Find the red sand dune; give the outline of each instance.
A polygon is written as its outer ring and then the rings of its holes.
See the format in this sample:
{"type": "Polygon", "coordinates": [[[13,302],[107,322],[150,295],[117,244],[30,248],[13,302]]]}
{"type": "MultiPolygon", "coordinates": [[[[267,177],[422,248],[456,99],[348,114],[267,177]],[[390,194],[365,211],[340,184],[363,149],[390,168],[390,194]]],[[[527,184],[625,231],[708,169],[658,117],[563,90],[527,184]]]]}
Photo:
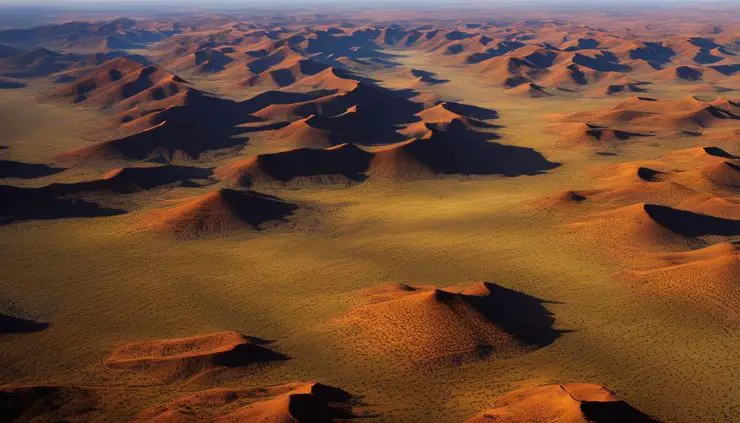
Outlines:
{"type": "Polygon", "coordinates": [[[59,89],[49,96],[54,99],[59,99],[71,102],[89,104],[104,107],[114,107],[120,111],[126,110],[141,102],[161,101],[181,93],[187,92],[189,88],[182,79],[156,66],[145,66],[124,58],[117,58],[90,70],[83,78],[59,89]]]}
{"type": "Polygon", "coordinates": [[[281,146],[289,146],[295,148],[305,147],[308,148],[326,148],[341,144],[348,142],[350,137],[340,132],[328,129],[322,128],[322,126],[332,126],[330,125],[321,125],[325,122],[319,117],[312,115],[306,118],[297,120],[287,126],[276,131],[270,137],[281,146]]]}
{"type": "MultiPolygon", "coordinates": [[[[326,76],[331,73],[330,69],[327,65],[308,58],[297,56],[275,65],[260,73],[250,77],[241,83],[246,86],[275,87],[283,87],[290,86],[294,90],[293,84],[308,78],[318,84],[322,81],[329,84],[332,82],[326,76]]],[[[313,87],[313,89],[332,89],[328,87],[313,87]]],[[[311,84],[307,80],[304,87],[311,84]]]]}
{"type": "Polygon", "coordinates": [[[564,120],[570,122],[592,122],[600,125],[616,127],[621,129],[627,127],[640,128],[651,131],[696,131],[724,123],[729,123],[740,119],[735,113],[733,102],[726,101],[705,102],[693,97],[689,97],[681,100],[660,100],[644,97],[633,97],[609,109],[590,112],[579,112],[566,116],[564,120]]]}
{"type": "Polygon", "coordinates": [[[253,113],[257,117],[268,120],[289,120],[298,117],[306,117],[310,115],[316,115],[324,117],[336,117],[354,110],[357,130],[374,133],[378,127],[385,129],[397,123],[408,122],[414,120],[412,115],[420,110],[422,106],[401,97],[389,90],[371,84],[355,82],[355,86],[347,91],[340,91],[334,94],[299,102],[287,104],[272,104],[253,113]]]}
{"type": "Polygon", "coordinates": [[[525,96],[533,98],[540,98],[549,97],[554,95],[553,93],[546,90],[543,86],[532,83],[526,83],[518,86],[509,90],[508,93],[513,94],[525,96]]]}
{"type": "Polygon", "coordinates": [[[641,132],[632,132],[589,123],[566,123],[553,126],[553,129],[559,134],[560,138],[559,142],[564,145],[602,146],[609,145],[620,145],[634,138],[650,136],[653,134],[641,132]]]}
{"type": "Polygon", "coordinates": [[[729,219],[740,219],[740,210],[736,195],[740,190],[740,169],[737,161],[732,155],[716,147],[700,147],[683,150],[675,150],[659,160],[630,162],[615,165],[599,166],[588,172],[594,179],[595,185],[579,191],[579,193],[596,203],[614,206],[632,204],[642,202],[666,205],[698,213],[729,219]]]}
{"type": "Polygon", "coordinates": [[[720,195],[723,193],[740,193],[740,162],[723,161],[709,165],[681,172],[672,173],[668,178],[672,182],[677,183],[703,193],[715,193],[720,195]]]}
{"type": "MultiPolygon", "coordinates": [[[[413,140],[383,148],[376,151],[369,165],[368,174],[371,179],[376,180],[394,180],[398,181],[403,180],[426,179],[435,177],[436,173],[422,158],[415,155],[415,152],[424,150],[423,145],[418,143],[423,143],[424,141],[413,140]],[[420,145],[420,148],[414,148],[415,145],[420,145]]],[[[428,129],[424,136],[429,136],[431,133],[428,129]]]]}
{"type": "Polygon", "coordinates": [[[332,67],[329,67],[315,74],[301,78],[296,78],[296,81],[290,84],[290,90],[329,90],[337,92],[345,92],[350,91],[356,88],[358,84],[357,80],[351,78],[347,72],[341,72],[332,67]]]}
{"type": "Polygon", "coordinates": [[[487,116],[476,110],[472,110],[466,109],[467,106],[456,103],[442,101],[431,107],[425,109],[414,115],[421,120],[409,124],[397,132],[410,138],[427,138],[432,136],[434,132],[449,132],[453,131],[461,133],[467,131],[475,131],[479,129],[494,127],[475,117],[482,117],[489,119],[493,117],[495,112],[492,112],[487,116]]]}
{"type": "Polygon", "coordinates": [[[675,150],[665,154],[661,160],[680,165],[685,168],[694,168],[712,165],[729,160],[740,159],[740,157],[735,156],[717,147],[709,146],[705,147],[699,147],[675,150]]]}
{"type": "Polygon", "coordinates": [[[453,120],[463,118],[461,114],[453,112],[450,107],[450,103],[446,102],[442,102],[434,106],[426,109],[416,114],[422,121],[435,123],[442,122],[449,122],[453,120]]]}
{"type": "Polygon", "coordinates": [[[531,149],[503,145],[476,138],[477,133],[464,130],[464,125],[458,125],[460,130],[454,130],[456,120],[443,131],[439,131],[432,125],[422,137],[378,148],[370,152],[351,144],[345,144],[323,149],[301,148],[277,153],[265,154],[247,158],[219,168],[216,172],[219,178],[242,185],[274,183],[297,185],[337,183],[344,184],[367,180],[406,180],[435,177],[439,175],[487,175],[500,174],[510,176],[525,174],[533,175],[558,166],[531,149]]]}
{"type": "Polygon", "coordinates": [[[722,237],[728,237],[740,234],[740,220],[726,219],[653,204],[638,203],[604,212],[596,213],[586,220],[568,225],[573,230],[578,232],[580,237],[599,239],[602,244],[610,246],[630,255],[636,254],[644,248],[653,249],[685,249],[697,244],[697,237],[710,235],[722,237]]]}
{"type": "Polygon", "coordinates": [[[235,332],[222,332],[201,336],[186,338],[132,343],[118,347],[105,361],[105,365],[112,369],[140,372],[145,372],[159,379],[170,380],[189,377],[201,372],[220,367],[239,367],[253,364],[286,359],[287,357],[263,347],[264,342],[257,342],[235,332]]]}
{"type": "Polygon", "coordinates": [[[489,283],[480,283],[461,291],[448,289],[419,288],[396,284],[378,288],[364,295],[367,303],[331,320],[330,325],[341,332],[348,345],[372,356],[395,357],[414,362],[421,361],[453,362],[490,357],[510,357],[522,354],[550,343],[557,337],[557,331],[552,329],[552,319],[539,300],[489,283]]]}
{"type": "Polygon", "coordinates": [[[236,231],[245,230],[259,230],[266,225],[275,225],[284,219],[297,209],[296,205],[285,202],[277,198],[254,192],[229,189],[220,189],[206,194],[184,200],[178,205],[153,210],[145,214],[140,225],[143,230],[158,232],[170,233],[182,238],[196,238],[204,236],[226,235],[236,231]]]}
{"type": "Polygon", "coordinates": [[[453,131],[432,131],[423,137],[377,149],[368,171],[369,178],[385,180],[414,179],[436,175],[486,175],[497,174],[510,175],[533,174],[558,166],[532,150],[507,146],[473,138],[474,133],[453,131]]]}
{"type": "Polygon", "coordinates": [[[216,388],[185,395],[168,403],[154,406],[140,412],[134,421],[159,422],[190,422],[203,421],[260,423],[277,422],[309,423],[318,422],[328,422],[355,417],[352,396],[341,389],[319,383],[305,382],[297,382],[282,385],[262,387],[250,389],[230,389],[216,388]]]}
{"type": "Polygon", "coordinates": [[[686,299],[704,308],[709,312],[735,322],[740,321],[740,286],[737,282],[740,278],[740,244],[724,242],[700,249],[652,256],[650,265],[625,271],[625,275],[634,282],[636,287],[655,295],[673,296],[686,299]]]}
{"type": "Polygon", "coordinates": [[[466,423],[489,423],[550,422],[577,423],[622,422],[647,423],[656,421],[624,402],[619,400],[614,393],[599,385],[578,383],[550,385],[510,392],[495,399],[489,409],[467,420],[466,423]]]}

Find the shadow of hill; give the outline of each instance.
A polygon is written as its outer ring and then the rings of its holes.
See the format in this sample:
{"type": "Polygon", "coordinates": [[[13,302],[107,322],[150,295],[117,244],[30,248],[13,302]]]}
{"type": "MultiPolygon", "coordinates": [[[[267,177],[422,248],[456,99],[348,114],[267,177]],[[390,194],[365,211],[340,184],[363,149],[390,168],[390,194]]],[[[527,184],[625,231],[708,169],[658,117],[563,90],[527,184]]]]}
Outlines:
{"type": "Polygon", "coordinates": [[[230,350],[214,356],[212,362],[215,366],[232,367],[238,367],[245,366],[256,363],[264,363],[276,361],[288,361],[290,357],[281,353],[272,350],[264,346],[272,342],[254,337],[247,337],[248,343],[241,344],[230,350]]]}
{"type": "Polygon", "coordinates": [[[37,321],[0,314],[0,334],[8,334],[29,333],[42,331],[48,327],[50,323],[35,322],[37,321]]]}
{"type": "Polygon", "coordinates": [[[259,121],[259,119],[249,115],[247,107],[235,102],[193,92],[185,105],[173,107],[155,113],[152,120],[155,126],[125,137],[99,143],[60,155],[59,159],[121,158],[162,162],[166,163],[176,159],[196,160],[204,152],[246,145],[247,139],[238,136],[245,132],[238,125],[259,121]]]}
{"type": "Polygon", "coordinates": [[[0,185],[0,196],[3,200],[0,204],[0,224],[5,224],[17,221],[37,219],[53,219],[79,217],[113,216],[125,213],[125,210],[110,209],[102,207],[98,204],[84,200],[60,198],[43,188],[23,188],[5,185],[0,185]]]}
{"type": "Polygon", "coordinates": [[[680,66],[676,68],[676,76],[681,79],[689,81],[698,81],[702,79],[704,73],[700,69],[696,69],[688,66],[680,66]]]}
{"type": "Polygon", "coordinates": [[[314,116],[311,122],[314,127],[332,132],[341,137],[352,140],[360,144],[373,145],[386,144],[401,141],[406,138],[396,132],[402,120],[412,119],[413,114],[408,113],[395,115],[391,113],[384,116],[378,116],[376,107],[357,106],[356,110],[331,117],[314,116]]]}
{"type": "Polygon", "coordinates": [[[637,423],[657,423],[661,421],[654,419],[634,408],[624,401],[581,401],[580,408],[584,416],[589,422],[600,423],[622,423],[626,422],[637,423]]]}
{"type": "Polygon", "coordinates": [[[116,193],[131,193],[178,183],[189,186],[194,185],[193,179],[205,179],[210,177],[213,173],[212,169],[183,166],[167,165],[148,167],[132,167],[116,169],[108,172],[100,179],[75,183],[54,183],[43,188],[47,191],[58,195],[67,195],[77,193],[93,191],[108,191],[116,193]]]}
{"type": "Polygon", "coordinates": [[[27,86],[26,84],[22,82],[8,81],[0,81],[0,89],[18,89],[23,88],[27,86]]]}
{"type": "Polygon", "coordinates": [[[274,180],[284,183],[299,178],[307,178],[331,175],[341,175],[350,181],[359,182],[366,180],[364,173],[369,166],[372,154],[354,146],[346,144],[335,148],[321,149],[300,148],[279,153],[261,155],[257,157],[257,165],[259,169],[259,176],[245,172],[239,183],[246,185],[251,185],[262,175],[274,180]]]}
{"type": "Polygon", "coordinates": [[[718,147],[715,147],[711,146],[709,147],[704,147],[703,150],[708,154],[714,156],[731,159],[737,159],[738,157],[733,155],[718,147]]]}
{"type": "Polygon", "coordinates": [[[417,93],[408,91],[396,91],[360,82],[357,87],[345,93],[325,97],[321,100],[316,102],[309,102],[297,109],[297,113],[303,116],[316,115],[328,117],[334,116],[344,113],[350,108],[356,106],[362,109],[366,119],[381,125],[409,123],[418,120],[413,114],[420,112],[423,106],[407,99],[417,93]]]}
{"type": "Polygon", "coordinates": [[[533,149],[515,146],[510,146],[474,137],[459,138],[453,134],[441,133],[435,133],[428,139],[421,139],[415,140],[401,147],[405,152],[430,168],[436,174],[490,175],[499,174],[507,176],[536,175],[558,167],[558,163],[549,162],[542,154],[533,149]]]}
{"type": "Polygon", "coordinates": [[[220,51],[209,48],[205,48],[199,50],[194,53],[195,59],[195,64],[200,67],[203,72],[219,72],[224,70],[226,66],[233,61],[233,59],[220,51]]]}
{"type": "MultiPolygon", "coordinates": [[[[347,92],[310,98],[309,100],[296,102],[293,113],[304,118],[312,116],[317,128],[334,131],[361,143],[370,145],[391,143],[405,139],[395,132],[400,125],[420,120],[415,114],[422,110],[423,106],[408,99],[417,93],[410,91],[396,91],[361,82],[356,87],[347,92]]],[[[262,106],[269,97],[249,100],[250,108],[262,106]]],[[[301,98],[303,95],[295,97],[284,94],[279,96],[286,100],[276,104],[290,104],[289,99],[301,98]]]]}
{"type": "Polygon", "coordinates": [[[467,64],[475,64],[496,57],[503,56],[503,55],[526,45],[527,44],[516,41],[500,41],[495,48],[490,48],[481,53],[473,53],[468,56],[466,60],[467,64]]]}
{"type": "Polygon", "coordinates": [[[644,209],[647,214],[660,225],[676,233],[686,236],[703,236],[708,235],[731,236],[740,235],[740,220],[725,219],[686,211],[664,206],[652,204],[645,204],[644,209]]]}
{"type": "Polygon", "coordinates": [[[0,160],[0,178],[11,178],[32,179],[55,174],[64,171],[64,168],[56,168],[48,166],[44,164],[37,164],[6,160],[0,160]]]}
{"type": "Polygon", "coordinates": [[[463,300],[467,302],[487,318],[507,333],[526,344],[542,347],[552,344],[564,332],[553,328],[555,320],[552,314],[542,305],[549,303],[538,298],[512,290],[490,282],[484,282],[485,295],[462,295],[463,300]]]}
{"type": "Polygon", "coordinates": [[[573,59],[573,63],[603,72],[626,72],[630,71],[630,67],[626,65],[623,65],[617,62],[617,58],[603,53],[594,57],[592,57],[576,53],[573,59]]]}
{"type": "Polygon", "coordinates": [[[661,67],[666,64],[671,62],[672,58],[676,55],[676,52],[670,48],[663,45],[662,42],[644,42],[642,47],[636,48],[630,51],[630,57],[633,59],[641,59],[661,67]]]}
{"type": "Polygon", "coordinates": [[[418,78],[423,82],[432,85],[436,85],[444,83],[449,82],[449,80],[443,79],[438,78],[436,73],[422,70],[418,69],[411,69],[411,73],[414,77],[418,78]]]}
{"type": "Polygon", "coordinates": [[[237,217],[255,227],[269,221],[281,219],[293,213],[299,207],[295,204],[286,202],[277,197],[252,191],[247,192],[229,189],[222,189],[220,192],[221,196],[230,209],[234,212],[237,217]]]}
{"type": "Polygon", "coordinates": [[[481,120],[485,120],[498,119],[499,117],[498,112],[494,110],[476,106],[456,102],[446,101],[448,102],[443,102],[448,110],[465,117],[481,120]]]}
{"type": "Polygon", "coordinates": [[[504,145],[486,140],[493,134],[473,133],[462,134],[433,132],[430,138],[415,139],[372,153],[349,144],[323,149],[301,148],[278,153],[260,155],[233,169],[224,170],[221,175],[230,175],[240,184],[248,186],[276,181],[284,183],[301,178],[327,183],[336,182],[363,182],[369,177],[380,179],[416,179],[441,175],[491,175],[498,174],[506,176],[536,175],[557,167],[558,163],[549,162],[538,152],[529,148],[504,145]],[[426,169],[421,173],[406,174],[409,168],[426,169]]]}
{"type": "Polygon", "coordinates": [[[396,64],[391,60],[397,56],[388,53],[382,52],[380,46],[373,40],[380,35],[380,31],[376,29],[366,29],[356,31],[348,35],[335,36],[325,31],[317,31],[314,38],[309,38],[305,49],[307,53],[311,54],[313,59],[326,62],[332,64],[336,62],[336,58],[341,57],[346,57],[352,59],[377,59],[392,66],[396,64]]]}
{"type": "Polygon", "coordinates": [[[719,72],[724,75],[728,76],[732,76],[736,73],[740,72],[740,64],[732,64],[730,65],[720,65],[712,66],[711,68],[719,72]]]}

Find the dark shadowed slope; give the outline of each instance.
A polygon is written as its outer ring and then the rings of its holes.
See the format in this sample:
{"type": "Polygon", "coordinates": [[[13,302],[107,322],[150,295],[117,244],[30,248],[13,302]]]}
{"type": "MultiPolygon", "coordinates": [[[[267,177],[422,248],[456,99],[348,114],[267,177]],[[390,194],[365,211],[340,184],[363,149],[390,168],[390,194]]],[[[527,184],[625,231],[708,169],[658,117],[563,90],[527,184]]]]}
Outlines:
{"type": "Polygon", "coordinates": [[[102,207],[95,203],[83,200],[61,198],[43,188],[23,188],[4,185],[0,185],[0,196],[3,200],[0,204],[0,225],[16,221],[36,219],[51,219],[79,217],[111,216],[124,213],[123,210],[110,209],[102,207]]]}

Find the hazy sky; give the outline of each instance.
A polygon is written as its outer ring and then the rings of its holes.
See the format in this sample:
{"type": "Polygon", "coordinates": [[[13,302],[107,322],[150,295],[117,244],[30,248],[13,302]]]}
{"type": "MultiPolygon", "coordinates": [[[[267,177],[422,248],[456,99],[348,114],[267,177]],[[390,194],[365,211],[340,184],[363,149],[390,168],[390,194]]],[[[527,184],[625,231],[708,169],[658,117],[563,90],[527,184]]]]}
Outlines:
{"type": "Polygon", "coordinates": [[[597,0],[474,0],[470,1],[450,0],[376,0],[372,1],[360,0],[0,0],[0,5],[14,5],[18,6],[43,5],[55,6],[72,5],[84,5],[89,6],[98,4],[117,5],[156,5],[160,4],[175,5],[198,5],[209,6],[224,5],[245,7],[273,5],[305,5],[318,4],[357,5],[400,4],[443,4],[453,6],[464,6],[468,5],[483,6],[504,6],[516,3],[569,4],[581,4],[591,6],[602,4],[636,3],[641,4],[661,4],[666,5],[679,4],[733,3],[737,0],[597,0]]]}

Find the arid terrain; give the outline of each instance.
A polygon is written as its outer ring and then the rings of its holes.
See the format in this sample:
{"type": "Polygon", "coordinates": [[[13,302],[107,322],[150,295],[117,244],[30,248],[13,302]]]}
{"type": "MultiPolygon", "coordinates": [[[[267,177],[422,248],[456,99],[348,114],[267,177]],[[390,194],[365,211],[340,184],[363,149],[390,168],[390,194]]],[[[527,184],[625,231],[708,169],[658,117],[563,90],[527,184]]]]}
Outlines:
{"type": "Polygon", "coordinates": [[[0,421],[277,422],[369,421],[386,422],[740,422],[740,7],[725,4],[714,8],[601,11],[387,10],[140,14],[133,19],[116,14],[81,20],[62,13],[44,25],[0,29],[0,421]]]}

